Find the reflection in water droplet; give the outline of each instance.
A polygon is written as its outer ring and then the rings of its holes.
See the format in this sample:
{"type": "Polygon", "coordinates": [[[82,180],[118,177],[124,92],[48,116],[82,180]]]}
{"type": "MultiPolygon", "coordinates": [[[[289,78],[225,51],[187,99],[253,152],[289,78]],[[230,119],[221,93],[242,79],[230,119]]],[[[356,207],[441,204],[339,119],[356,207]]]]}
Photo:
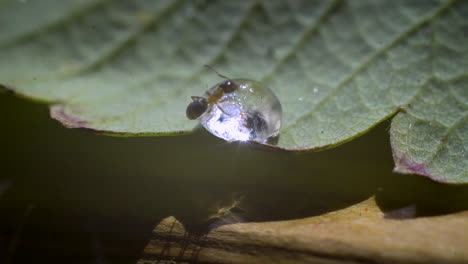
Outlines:
{"type": "Polygon", "coordinates": [[[303,101],[303,98],[301,97],[298,98],[299,101],[303,101]]]}
{"type": "Polygon", "coordinates": [[[313,90],[314,93],[316,93],[320,90],[318,88],[314,87],[313,90]]]}

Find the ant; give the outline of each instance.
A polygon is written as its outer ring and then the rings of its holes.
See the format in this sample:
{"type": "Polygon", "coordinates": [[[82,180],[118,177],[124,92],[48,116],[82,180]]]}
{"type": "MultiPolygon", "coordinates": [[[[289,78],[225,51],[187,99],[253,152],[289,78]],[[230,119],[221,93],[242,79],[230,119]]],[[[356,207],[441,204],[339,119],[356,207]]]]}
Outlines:
{"type": "Polygon", "coordinates": [[[188,119],[192,120],[196,119],[206,112],[209,106],[216,104],[223,113],[228,114],[217,104],[224,101],[220,99],[226,94],[232,93],[238,89],[239,85],[231,79],[221,74],[215,70],[212,66],[208,65],[203,65],[212,70],[220,77],[227,80],[218,84],[216,88],[210,93],[208,90],[206,93],[207,97],[197,96],[191,96],[192,102],[188,106],[186,110],[186,115],[188,119]]]}

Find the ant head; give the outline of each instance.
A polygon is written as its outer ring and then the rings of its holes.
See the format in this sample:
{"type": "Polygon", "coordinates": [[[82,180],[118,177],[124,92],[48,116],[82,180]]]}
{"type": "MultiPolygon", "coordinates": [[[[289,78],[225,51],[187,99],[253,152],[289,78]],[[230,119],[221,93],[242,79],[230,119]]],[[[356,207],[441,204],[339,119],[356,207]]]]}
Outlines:
{"type": "Polygon", "coordinates": [[[211,66],[209,65],[205,65],[205,66],[213,71],[220,77],[226,79],[226,81],[222,82],[219,86],[223,91],[225,93],[231,93],[238,89],[239,86],[231,79],[221,74],[217,71],[211,66]]]}
{"type": "Polygon", "coordinates": [[[233,81],[231,80],[227,80],[218,85],[223,91],[225,93],[231,93],[238,89],[239,86],[233,81]]]}

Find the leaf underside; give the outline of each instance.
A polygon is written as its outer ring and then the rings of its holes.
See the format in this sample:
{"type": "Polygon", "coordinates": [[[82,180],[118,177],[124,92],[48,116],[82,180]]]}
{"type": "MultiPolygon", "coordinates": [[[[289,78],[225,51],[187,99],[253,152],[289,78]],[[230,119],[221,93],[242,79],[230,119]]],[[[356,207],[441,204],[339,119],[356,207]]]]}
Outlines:
{"type": "Polygon", "coordinates": [[[59,0],[23,1],[5,0],[0,2],[0,85],[10,92],[51,104],[51,116],[70,128],[82,128],[106,134],[123,135],[165,135],[191,132],[196,124],[185,117],[185,109],[192,95],[199,95],[221,79],[202,65],[209,64],[229,77],[260,80],[276,92],[283,106],[283,125],[277,148],[296,151],[319,150],[338,145],[364,133],[378,123],[396,114],[390,130],[396,172],[422,174],[440,182],[455,183],[468,183],[468,162],[464,155],[468,136],[467,113],[468,89],[468,1],[384,1],[201,1],[59,0]]]}

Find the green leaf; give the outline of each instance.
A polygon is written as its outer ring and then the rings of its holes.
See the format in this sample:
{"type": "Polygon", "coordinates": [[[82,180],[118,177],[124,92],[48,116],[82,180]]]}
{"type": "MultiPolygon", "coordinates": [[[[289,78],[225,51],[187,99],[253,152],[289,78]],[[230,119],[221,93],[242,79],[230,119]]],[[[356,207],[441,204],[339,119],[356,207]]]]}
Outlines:
{"type": "Polygon", "coordinates": [[[454,183],[468,182],[467,160],[464,156],[467,143],[468,53],[468,1],[405,1],[208,1],[52,0],[30,1],[2,0],[0,4],[0,83],[9,91],[51,104],[51,116],[70,128],[83,128],[107,134],[130,135],[160,135],[190,132],[197,124],[185,118],[185,109],[192,95],[200,95],[220,79],[216,74],[204,68],[203,64],[209,64],[231,78],[248,78],[262,81],[275,92],[283,104],[284,122],[277,148],[297,151],[318,150],[338,145],[364,133],[378,123],[399,112],[392,123],[391,138],[397,172],[423,174],[439,181],[454,183]]]}

